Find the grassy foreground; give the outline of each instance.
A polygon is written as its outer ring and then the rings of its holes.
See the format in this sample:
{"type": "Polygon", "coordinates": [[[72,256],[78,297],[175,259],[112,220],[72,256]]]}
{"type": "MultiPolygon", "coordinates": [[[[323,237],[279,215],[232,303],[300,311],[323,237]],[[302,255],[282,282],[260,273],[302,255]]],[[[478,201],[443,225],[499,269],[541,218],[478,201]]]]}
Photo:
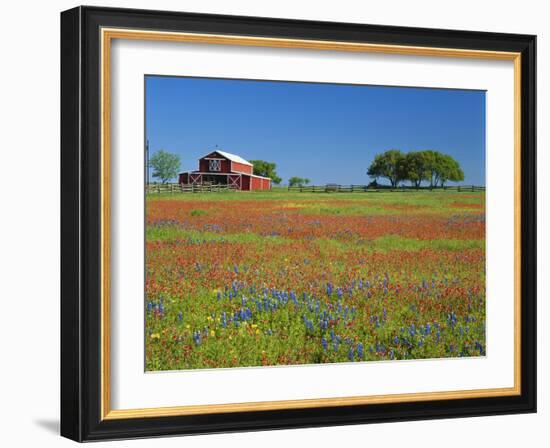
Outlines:
{"type": "Polygon", "coordinates": [[[268,192],[234,192],[148,196],[146,207],[146,370],[166,370],[451,357],[485,355],[485,193],[432,192],[344,193],[304,193],[275,190],[268,192]]]}

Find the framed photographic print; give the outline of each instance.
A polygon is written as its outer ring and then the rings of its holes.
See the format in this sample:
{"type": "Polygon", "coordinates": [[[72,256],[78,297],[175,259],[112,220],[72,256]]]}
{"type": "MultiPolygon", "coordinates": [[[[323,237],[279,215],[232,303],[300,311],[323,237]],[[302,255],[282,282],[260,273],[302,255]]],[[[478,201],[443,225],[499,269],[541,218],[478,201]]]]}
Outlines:
{"type": "Polygon", "coordinates": [[[88,7],[80,7],[61,13],[62,323],[61,434],[77,441],[536,412],[536,365],[535,36],[88,7]]]}

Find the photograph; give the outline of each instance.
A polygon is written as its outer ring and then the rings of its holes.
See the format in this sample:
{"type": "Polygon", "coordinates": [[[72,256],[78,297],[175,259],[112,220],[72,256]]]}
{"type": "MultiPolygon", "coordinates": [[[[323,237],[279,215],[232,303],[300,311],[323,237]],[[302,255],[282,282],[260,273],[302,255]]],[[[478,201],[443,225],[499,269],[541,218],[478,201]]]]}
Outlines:
{"type": "Polygon", "coordinates": [[[145,371],[291,366],[333,363],[396,362],[415,360],[487,356],[486,325],[486,91],[479,90],[265,80],[145,75],[144,193],[145,207],[145,371]]]}
{"type": "MultiPolygon", "coordinates": [[[[540,414],[540,301],[537,224],[541,217],[537,155],[537,46],[543,29],[517,9],[496,19],[482,7],[474,22],[468,8],[450,14],[391,7],[387,17],[337,4],[329,16],[307,7],[286,14],[242,8],[182,12],[159,4],[157,10],[83,6],[62,10],[57,31],[60,89],[40,88],[60,104],[59,128],[46,113],[38,124],[60,140],[59,254],[60,284],[61,315],[46,321],[49,328],[61,327],[52,343],[59,347],[58,367],[44,371],[60,372],[58,402],[60,435],[78,442],[166,437],[165,444],[179,436],[269,431],[268,440],[293,428],[292,434],[337,434],[330,443],[358,438],[387,443],[387,423],[410,429],[393,432],[400,443],[426,442],[427,424],[434,439],[464,445],[464,440],[447,434],[473,434],[484,443],[534,441],[541,433],[538,417],[509,416],[525,430],[501,431],[504,414],[540,414]],[[471,422],[467,431],[456,431],[457,417],[471,422]]],[[[35,244],[30,244],[25,263],[35,261],[35,244]]],[[[15,219],[15,223],[35,225],[36,219],[15,219]]],[[[37,332],[30,332],[27,337],[35,348],[37,332]]],[[[50,207],[50,201],[37,201],[38,207],[50,207]]],[[[46,161],[36,164],[50,174],[46,161]]],[[[37,186],[13,181],[10,186],[37,186]]],[[[23,333],[10,331],[7,340],[23,333]]],[[[47,54],[28,50],[20,54],[47,54]]]]}

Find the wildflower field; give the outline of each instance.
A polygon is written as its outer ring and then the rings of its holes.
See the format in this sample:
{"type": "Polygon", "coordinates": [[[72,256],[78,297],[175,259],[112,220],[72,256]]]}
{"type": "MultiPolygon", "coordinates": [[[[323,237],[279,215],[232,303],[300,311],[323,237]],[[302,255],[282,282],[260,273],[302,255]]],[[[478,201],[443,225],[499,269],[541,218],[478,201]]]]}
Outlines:
{"type": "Polygon", "coordinates": [[[145,304],[146,370],[167,370],[435,358],[485,355],[485,194],[450,191],[426,191],[399,193],[291,193],[282,189],[263,192],[228,192],[147,196],[146,204],[146,297],[145,304]]]}

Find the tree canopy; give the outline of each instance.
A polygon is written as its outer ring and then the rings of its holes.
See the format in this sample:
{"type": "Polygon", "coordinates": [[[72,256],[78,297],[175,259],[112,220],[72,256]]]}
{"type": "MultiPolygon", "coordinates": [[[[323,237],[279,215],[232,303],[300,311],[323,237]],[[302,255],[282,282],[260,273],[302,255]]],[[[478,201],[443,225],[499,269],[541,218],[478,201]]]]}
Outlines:
{"type": "Polygon", "coordinates": [[[388,179],[394,189],[401,181],[410,181],[412,186],[419,188],[423,181],[429,182],[430,187],[444,186],[446,182],[451,181],[457,182],[464,180],[464,173],[459,164],[455,159],[448,155],[437,151],[431,150],[413,151],[405,153],[395,149],[391,149],[381,154],[376,155],[367,172],[370,177],[375,179],[382,178],[388,179]]]}
{"type": "Polygon", "coordinates": [[[294,176],[289,179],[289,185],[290,187],[297,186],[302,186],[306,185],[310,183],[310,180],[311,179],[294,176]]]}
{"type": "Polygon", "coordinates": [[[370,177],[377,179],[380,177],[388,179],[390,182],[391,186],[395,188],[402,179],[400,168],[400,164],[404,156],[400,150],[395,149],[391,149],[381,154],[377,154],[374,159],[367,172],[370,177]]]}
{"type": "Polygon", "coordinates": [[[152,176],[159,179],[163,184],[176,177],[180,168],[180,155],[171,153],[161,149],[150,157],[149,162],[149,166],[153,168],[152,176]]]}
{"type": "Polygon", "coordinates": [[[253,165],[253,174],[270,178],[274,184],[280,184],[283,180],[276,174],[276,164],[272,162],[269,162],[261,160],[249,160],[253,165]]]}

